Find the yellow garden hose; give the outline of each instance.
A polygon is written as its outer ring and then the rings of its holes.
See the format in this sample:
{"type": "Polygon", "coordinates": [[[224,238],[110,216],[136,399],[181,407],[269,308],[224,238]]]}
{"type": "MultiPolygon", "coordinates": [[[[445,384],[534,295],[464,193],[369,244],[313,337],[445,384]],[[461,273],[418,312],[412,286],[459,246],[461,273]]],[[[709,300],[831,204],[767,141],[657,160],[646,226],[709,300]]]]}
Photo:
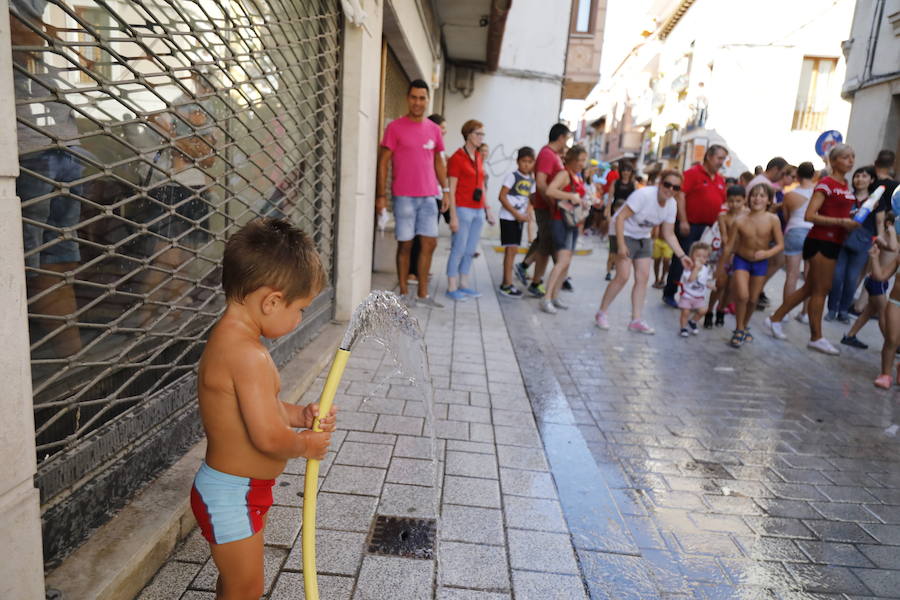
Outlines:
{"type": "MultiPolygon", "coordinates": [[[[306,600],[319,600],[317,582],[316,559],[316,510],[319,461],[310,459],[307,463],[305,474],[302,519],[302,559],[305,596],[306,600]]],[[[324,386],[319,402],[319,415],[324,416],[328,414],[331,409],[333,400],[350,355],[350,351],[338,348],[324,386]]],[[[313,424],[312,431],[320,432],[318,417],[313,424]]]]}

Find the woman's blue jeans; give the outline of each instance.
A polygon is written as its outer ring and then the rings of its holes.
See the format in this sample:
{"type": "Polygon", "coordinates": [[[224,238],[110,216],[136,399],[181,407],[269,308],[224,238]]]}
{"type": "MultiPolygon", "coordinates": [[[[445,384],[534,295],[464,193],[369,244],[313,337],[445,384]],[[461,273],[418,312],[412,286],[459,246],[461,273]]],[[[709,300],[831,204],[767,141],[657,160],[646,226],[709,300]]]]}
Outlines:
{"type": "Polygon", "coordinates": [[[838,257],[834,273],[831,290],[828,297],[827,306],[829,312],[842,313],[847,313],[852,305],[854,294],[856,290],[860,275],[868,260],[868,248],[864,250],[849,249],[847,246],[843,246],[838,257]]]}
{"type": "Polygon", "coordinates": [[[478,250],[480,235],[484,222],[484,210],[462,207],[457,207],[458,231],[452,234],[450,255],[447,264],[447,277],[457,277],[461,274],[469,274],[474,255],[478,250]]]}

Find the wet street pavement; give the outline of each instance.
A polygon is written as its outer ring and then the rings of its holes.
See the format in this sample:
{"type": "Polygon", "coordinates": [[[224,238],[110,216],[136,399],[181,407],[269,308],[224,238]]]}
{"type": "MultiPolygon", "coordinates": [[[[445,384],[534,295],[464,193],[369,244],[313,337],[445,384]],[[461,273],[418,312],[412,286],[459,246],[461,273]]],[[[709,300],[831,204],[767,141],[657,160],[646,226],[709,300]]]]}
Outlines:
{"type": "MultiPolygon", "coordinates": [[[[726,345],[730,331],[719,328],[685,340],[677,336],[677,312],[660,304],[658,291],[649,292],[646,317],[658,330],[654,337],[626,332],[627,292],[616,301],[607,333],[594,328],[592,318],[604,286],[605,249],[574,260],[575,293],[563,296],[573,307],[554,316],[539,312],[535,300],[497,298],[501,257],[485,242],[474,275],[484,298],[435,311],[415,310],[425,330],[435,392],[436,462],[419,392],[400,376],[382,349],[370,343],[354,350],[336,401],[341,411],[331,450],[323,464],[318,523],[319,583],[322,600],[447,600],[797,599],[900,598],[900,442],[894,433],[900,416],[894,392],[879,392],[870,384],[877,368],[877,332],[872,324],[860,337],[873,345],[869,351],[846,350],[840,358],[813,355],[805,349],[805,326],[791,322],[788,342],[776,342],[755,326],[756,341],[737,352],[726,345]],[[438,518],[437,560],[378,554],[368,545],[376,516],[438,518]]],[[[271,600],[303,597],[299,532],[303,461],[296,460],[279,480],[267,530],[266,595],[271,600]]],[[[212,600],[216,572],[197,530],[173,554],[139,598],[212,600]]],[[[443,239],[433,272],[442,271],[449,241],[443,239]]],[[[826,335],[836,342],[841,333],[836,324],[826,324],[826,335]]],[[[324,372],[303,402],[317,400],[324,372]]],[[[780,280],[773,280],[768,295],[778,299],[780,280]]]]}
{"type": "MultiPolygon", "coordinates": [[[[705,330],[691,339],[678,338],[677,311],[664,307],[656,290],[648,292],[646,319],[658,330],[655,336],[644,336],[626,331],[630,308],[628,289],[617,299],[610,316],[612,328],[605,332],[594,327],[591,320],[604,288],[605,252],[597,244],[591,257],[576,257],[573,275],[576,292],[562,296],[573,307],[554,316],[540,313],[534,300],[502,300],[501,305],[524,377],[591,598],[900,598],[900,441],[895,437],[900,409],[895,393],[877,391],[870,382],[877,372],[879,342],[874,324],[865,332],[873,350],[844,350],[843,357],[814,356],[805,347],[809,330],[795,322],[788,325],[789,340],[781,343],[761,333],[762,312],[754,315],[756,341],[737,351],[727,346],[730,329],[705,330]],[[581,537],[573,522],[598,528],[581,537]],[[637,551],[622,539],[621,522],[637,551]],[[603,548],[611,533],[615,543],[603,548]]],[[[835,324],[826,324],[826,335],[837,342],[842,330],[835,324]]],[[[780,277],[768,286],[769,297],[780,298],[780,277]]],[[[490,266],[495,280],[501,273],[496,258],[490,266]]]]}

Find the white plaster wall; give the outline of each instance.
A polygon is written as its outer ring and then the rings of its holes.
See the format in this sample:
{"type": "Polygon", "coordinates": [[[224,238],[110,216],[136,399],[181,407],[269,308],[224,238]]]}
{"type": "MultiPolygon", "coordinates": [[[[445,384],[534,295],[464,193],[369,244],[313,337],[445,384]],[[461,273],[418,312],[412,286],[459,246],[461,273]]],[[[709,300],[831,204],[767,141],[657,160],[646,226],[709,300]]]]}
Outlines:
{"type": "MultiPolygon", "coordinates": [[[[15,178],[18,174],[18,155],[14,152],[5,152],[0,160],[0,303],[4,308],[0,313],[0,330],[4,341],[3,359],[0,363],[0,380],[5,385],[0,400],[0,477],[0,548],[7,549],[0,563],[0,598],[44,598],[43,564],[38,492],[34,487],[33,478],[36,471],[31,376],[20,203],[15,193],[15,178]]],[[[12,69],[7,1],[0,0],[0,119],[0,145],[5,148],[17,148],[12,69]]]]}
{"type": "MultiPolygon", "coordinates": [[[[853,18],[852,30],[848,36],[852,41],[848,58],[847,88],[854,88],[865,79],[865,68],[868,40],[879,3],[875,0],[860,0],[856,6],[853,18]]],[[[900,39],[894,33],[888,16],[900,10],[900,0],[885,0],[883,14],[878,26],[878,36],[877,47],[872,66],[872,76],[898,71],[900,64],[900,39]]]]}
{"type": "Polygon", "coordinates": [[[871,163],[878,151],[884,148],[895,149],[897,142],[896,135],[888,130],[888,122],[894,94],[900,94],[900,76],[871,85],[866,85],[867,78],[871,80],[888,73],[896,72],[900,66],[900,38],[894,34],[887,16],[900,10],[900,0],[886,0],[883,16],[878,26],[878,36],[875,56],[870,75],[864,71],[870,34],[878,3],[874,0],[857,3],[850,35],[851,40],[846,77],[843,88],[852,103],[847,139],[857,152],[857,164],[871,163]]]}
{"type": "Polygon", "coordinates": [[[374,189],[378,133],[382,24],[383,6],[381,2],[365,4],[369,15],[362,29],[345,22],[343,64],[340,187],[336,252],[336,300],[335,319],[348,320],[357,304],[369,293],[371,282],[374,217],[374,189]]]}
{"type": "MultiPolygon", "coordinates": [[[[461,126],[467,119],[478,119],[484,123],[490,154],[486,166],[488,181],[488,199],[496,215],[499,208],[498,194],[504,176],[516,168],[515,156],[519,147],[527,145],[538,151],[546,142],[550,127],[559,121],[562,78],[564,72],[571,0],[554,2],[554,10],[548,10],[544,0],[516,0],[508,16],[497,73],[475,75],[473,93],[467,98],[449,89],[445,101],[444,115],[447,120],[448,133],[445,140],[448,156],[463,144],[461,126]]],[[[489,231],[484,236],[498,235],[489,231]]]]}
{"type": "MultiPolygon", "coordinates": [[[[412,53],[417,72],[406,63],[404,67],[412,79],[420,77],[430,84],[435,62],[437,58],[432,51],[426,31],[426,24],[423,20],[417,6],[417,0],[387,0],[393,8],[399,22],[404,42],[412,53]]],[[[378,2],[377,14],[381,15],[382,11],[381,2],[378,2]]],[[[389,39],[388,43],[394,43],[398,41],[389,39]]],[[[380,71],[380,67],[376,69],[376,74],[380,71]]],[[[377,22],[381,23],[380,15],[377,22]]],[[[380,49],[377,54],[380,58],[380,49]]],[[[404,62],[402,56],[400,62],[404,62]]]]}
{"type": "Polygon", "coordinates": [[[499,69],[514,69],[558,75],[562,75],[564,70],[570,18],[571,0],[553,0],[552,4],[545,0],[515,0],[508,15],[500,54],[499,69]]]}
{"type": "Polygon", "coordinates": [[[460,129],[467,119],[477,119],[484,123],[486,135],[485,140],[490,146],[490,152],[485,171],[489,175],[488,188],[488,198],[492,206],[499,207],[497,198],[503,177],[516,167],[515,156],[519,147],[527,145],[533,147],[536,153],[546,143],[549,129],[558,119],[560,95],[560,82],[538,81],[496,74],[492,75],[480,74],[475,77],[474,93],[466,99],[456,92],[447,96],[445,114],[448,130],[445,140],[448,156],[464,144],[460,129]]]}
{"type": "MultiPolygon", "coordinates": [[[[872,164],[878,152],[883,149],[894,149],[897,145],[897,140],[887,140],[887,121],[892,101],[892,87],[890,83],[885,83],[880,85],[869,87],[859,91],[853,96],[852,109],[848,129],[847,141],[856,151],[856,165],[872,164]]],[[[896,82],[894,93],[900,93],[900,79],[896,82]]]]}

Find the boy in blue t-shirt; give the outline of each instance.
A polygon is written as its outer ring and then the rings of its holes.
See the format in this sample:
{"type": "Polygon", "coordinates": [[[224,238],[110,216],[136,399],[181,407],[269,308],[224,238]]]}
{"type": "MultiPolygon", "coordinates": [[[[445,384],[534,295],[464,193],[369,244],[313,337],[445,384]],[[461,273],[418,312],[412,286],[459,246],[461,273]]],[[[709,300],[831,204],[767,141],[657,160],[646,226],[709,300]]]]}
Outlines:
{"type": "Polygon", "coordinates": [[[530,196],[537,190],[533,173],[535,162],[535,151],[526,145],[518,150],[517,159],[517,170],[507,175],[503,182],[499,195],[501,206],[499,217],[501,244],[504,248],[504,260],[503,281],[500,287],[500,293],[506,296],[517,298],[522,296],[522,291],[512,285],[512,269],[522,237],[523,224],[529,222],[530,196]]]}

